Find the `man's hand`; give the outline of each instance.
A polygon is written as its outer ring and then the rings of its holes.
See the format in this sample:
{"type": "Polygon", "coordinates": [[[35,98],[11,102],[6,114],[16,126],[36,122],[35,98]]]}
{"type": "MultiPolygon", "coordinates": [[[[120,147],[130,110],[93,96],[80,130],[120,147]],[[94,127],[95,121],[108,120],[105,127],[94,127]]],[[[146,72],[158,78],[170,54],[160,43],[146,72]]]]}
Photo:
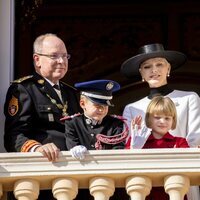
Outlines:
{"type": "Polygon", "coordinates": [[[34,150],[36,151],[34,152],[41,152],[44,156],[48,158],[48,160],[53,162],[57,160],[55,159],[58,159],[60,150],[54,143],[47,143],[47,144],[40,146],[34,150]]]}
{"type": "Polygon", "coordinates": [[[70,148],[70,152],[72,156],[73,157],[79,160],[83,160],[85,157],[85,153],[87,152],[87,148],[84,146],[82,145],[78,145],[76,146],[71,149],[70,148]]]}

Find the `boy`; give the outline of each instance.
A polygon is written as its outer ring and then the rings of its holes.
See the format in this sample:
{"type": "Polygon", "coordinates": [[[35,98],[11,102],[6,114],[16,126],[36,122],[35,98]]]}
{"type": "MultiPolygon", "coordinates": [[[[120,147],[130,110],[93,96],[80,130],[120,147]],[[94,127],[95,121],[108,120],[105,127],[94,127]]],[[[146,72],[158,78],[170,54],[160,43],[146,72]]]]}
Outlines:
{"type": "Polygon", "coordinates": [[[124,119],[119,116],[112,116],[108,115],[109,106],[113,106],[111,101],[112,97],[112,93],[119,90],[120,86],[117,82],[110,80],[95,80],[86,82],[76,83],[75,86],[80,92],[80,105],[83,110],[83,114],[77,114],[73,116],[68,117],[65,122],[65,128],[66,146],[70,151],[73,157],[77,159],[84,159],[87,150],[102,149],[124,149],[125,141],[128,134],[128,127],[123,132],[123,127],[124,119]]]}

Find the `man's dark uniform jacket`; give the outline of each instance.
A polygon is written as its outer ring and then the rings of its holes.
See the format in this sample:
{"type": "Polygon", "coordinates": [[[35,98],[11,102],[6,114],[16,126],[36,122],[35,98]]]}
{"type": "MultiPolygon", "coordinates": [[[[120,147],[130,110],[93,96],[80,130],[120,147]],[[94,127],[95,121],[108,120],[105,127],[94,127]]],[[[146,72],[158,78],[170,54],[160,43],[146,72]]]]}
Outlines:
{"type": "Polygon", "coordinates": [[[96,149],[96,144],[97,146],[100,144],[96,143],[98,139],[96,138],[97,134],[102,134],[103,138],[105,136],[105,142],[109,141],[110,139],[110,145],[109,143],[100,142],[101,148],[102,149],[123,149],[124,147],[126,136],[126,132],[123,136],[123,125],[123,121],[115,117],[108,115],[106,116],[100,124],[94,124],[91,119],[85,117],[83,114],[81,115],[70,118],[65,121],[65,126],[66,144],[68,149],[70,149],[77,145],[81,145],[85,146],[88,150],[92,150],[96,149]],[[113,136],[119,136],[117,135],[121,136],[116,144],[111,144],[113,143],[115,139],[111,137],[113,136]]]}
{"type": "Polygon", "coordinates": [[[72,87],[60,81],[60,87],[63,101],[62,102],[53,87],[42,77],[36,73],[34,75],[22,78],[17,80],[12,83],[8,90],[4,107],[4,113],[6,117],[5,125],[4,146],[8,152],[24,152],[29,151],[35,145],[40,144],[53,143],[61,150],[67,150],[66,147],[64,136],[65,127],[63,122],[60,121],[64,114],[71,115],[80,111],[76,90],[72,87]]]}

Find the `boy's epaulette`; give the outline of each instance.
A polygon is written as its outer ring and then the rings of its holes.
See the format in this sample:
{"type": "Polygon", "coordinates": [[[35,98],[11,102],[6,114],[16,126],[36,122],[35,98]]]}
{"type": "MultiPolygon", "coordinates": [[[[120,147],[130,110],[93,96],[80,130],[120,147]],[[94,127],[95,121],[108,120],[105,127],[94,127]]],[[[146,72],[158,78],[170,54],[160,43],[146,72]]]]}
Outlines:
{"type": "Polygon", "coordinates": [[[33,75],[28,75],[30,76],[27,76],[17,79],[13,81],[10,82],[12,83],[20,83],[33,77],[33,75]]]}
{"type": "Polygon", "coordinates": [[[111,117],[116,118],[122,120],[126,120],[123,116],[119,115],[112,114],[114,115],[110,115],[111,117]]]}
{"type": "Polygon", "coordinates": [[[80,113],[76,113],[76,114],[68,116],[66,116],[60,119],[60,121],[69,120],[73,118],[81,115],[80,113]]]}
{"type": "Polygon", "coordinates": [[[62,84],[67,86],[75,90],[78,90],[76,88],[62,81],[60,81],[61,83],[62,84]]]}

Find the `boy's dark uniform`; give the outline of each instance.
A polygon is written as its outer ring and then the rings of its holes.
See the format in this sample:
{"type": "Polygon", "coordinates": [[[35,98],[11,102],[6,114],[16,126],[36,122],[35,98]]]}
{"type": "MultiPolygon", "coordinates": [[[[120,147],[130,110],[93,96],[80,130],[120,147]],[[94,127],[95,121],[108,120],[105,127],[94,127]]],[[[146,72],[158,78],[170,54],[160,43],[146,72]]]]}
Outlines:
{"type": "Polygon", "coordinates": [[[67,150],[66,147],[64,135],[65,129],[64,123],[59,120],[64,115],[71,115],[75,113],[79,112],[79,105],[77,97],[76,90],[72,87],[60,82],[60,86],[62,97],[63,103],[60,99],[53,87],[42,77],[38,74],[34,72],[34,75],[22,78],[15,81],[11,85],[7,93],[6,100],[4,108],[4,113],[6,117],[5,127],[4,144],[5,147],[8,152],[13,152],[28,151],[30,146],[35,144],[34,141],[36,141],[42,144],[50,143],[54,143],[60,150],[67,150]],[[27,145],[24,146],[25,142],[27,145]]]}
{"type": "MultiPolygon", "coordinates": [[[[72,116],[66,118],[65,122],[65,126],[66,144],[68,149],[72,149],[77,146],[82,145],[88,150],[111,149],[124,149],[125,143],[126,138],[128,133],[128,128],[124,120],[121,116],[110,115],[106,115],[101,122],[97,122],[97,121],[87,117],[85,114],[80,114],[72,116]],[[126,127],[124,130],[124,126],[126,127]]],[[[94,80],[75,84],[75,87],[80,91],[81,95],[85,96],[92,102],[96,104],[108,106],[112,106],[111,99],[113,90],[116,91],[120,88],[116,82],[108,80],[94,80]]],[[[125,200],[129,198],[124,188],[117,188],[114,195],[109,199],[112,200],[122,199],[125,200]]],[[[90,194],[89,189],[79,189],[78,196],[77,194],[76,200],[83,199],[92,200],[95,198],[90,194]]]]}
{"type": "MultiPolygon", "coordinates": [[[[123,121],[119,119],[112,116],[106,115],[101,124],[96,124],[96,125],[92,123],[91,119],[89,119],[82,114],[65,120],[65,124],[66,128],[65,132],[66,136],[66,144],[68,149],[70,149],[77,145],[83,145],[89,150],[96,150],[95,145],[97,141],[96,137],[98,133],[99,134],[102,134],[108,136],[122,135],[120,136],[123,137],[123,125],[123,121]]],[[[116,189],[115,194],[109,199],[111,200],[115,200],[119,199],[119,197],[124,200],[129,199],[129,198],[124,188],[120,188],[116,189]]],[[[76,200],[83,199],[94,200],[93,196],[90,195],[89,190],[90,189],[79,189],[79,192],[76,198],[76,200]]],[[[115,144],[106,144],[101,142],[102,149],[124,149],[124,139],[122,142],[115,144]]],[[[124,135],[125,136],[126,132],[124,135]]]]}
{"type": "MultiPolygon", "coordinates": [[[[70,149],[77,145],[83,145],[89,150],[95,150],[97,145],[98,147],[99,145],[97,142],[96,135],[101,134],[109,137],[111,136],[120,135],[123,131],[123,121],[115,117],[107,115],[100,124],[93,124],[92,120],[86,117],[82,114],[83,115],[76,116],[65,121],[65,126],[66,144],[68,149],[70,149]]],[[[124,149],[124,142],[120,142],[116,144],[108,144],[101,142],[100,141],[101,149],[124,149]]],[[[120,136],[123,137],[123,134],[120,136]]],[[[125,141],[124,138],[123,141],[125,141]]]]}

